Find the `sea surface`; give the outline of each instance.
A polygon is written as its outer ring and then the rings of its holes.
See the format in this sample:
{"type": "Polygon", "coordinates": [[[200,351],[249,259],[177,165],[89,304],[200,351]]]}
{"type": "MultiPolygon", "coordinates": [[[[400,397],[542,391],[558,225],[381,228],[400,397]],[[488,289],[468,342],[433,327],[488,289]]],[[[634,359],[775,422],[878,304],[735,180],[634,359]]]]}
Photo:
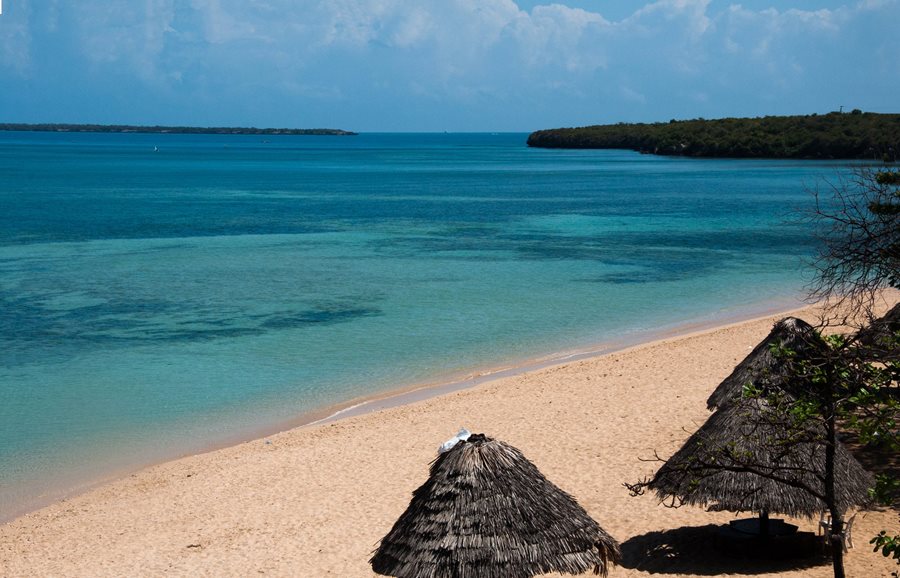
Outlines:
{"type": "Polygon", "coordinates": [[[0,520],[82,485],[142,465],[241,439],[322,408],[399,387],[454,379],[469,373],[655,333],[683,324],[796,304],[809,277],[810,233],[790,216],[811,203],[810,188],[847,170],[843,163],[754,160],[702,160],[642,155],[628,151],[527,149],[524,134],[364,134],[350,137],[35,133],[0,133],[0,520]]]}

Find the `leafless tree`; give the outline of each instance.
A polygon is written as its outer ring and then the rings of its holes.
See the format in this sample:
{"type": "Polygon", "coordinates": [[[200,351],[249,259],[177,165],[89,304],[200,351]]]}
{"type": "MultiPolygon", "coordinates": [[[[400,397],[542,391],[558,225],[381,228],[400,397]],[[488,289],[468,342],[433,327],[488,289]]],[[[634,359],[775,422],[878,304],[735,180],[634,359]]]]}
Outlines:
{"type": "Polygon", "coordinates": [[[804,217],[814,226],[819,242],[819,251],[814,263],[815,277],[810,289],[811,297],[826,304],[830,322],[844,323],[851,322],[857,327],[874,318],[874,309],[883,289],[887,287],[900,288],[900,171],[860,167],[853,170],[850,176],[823,185],[813,190],[815,201],[814,209],[804,217]]]}

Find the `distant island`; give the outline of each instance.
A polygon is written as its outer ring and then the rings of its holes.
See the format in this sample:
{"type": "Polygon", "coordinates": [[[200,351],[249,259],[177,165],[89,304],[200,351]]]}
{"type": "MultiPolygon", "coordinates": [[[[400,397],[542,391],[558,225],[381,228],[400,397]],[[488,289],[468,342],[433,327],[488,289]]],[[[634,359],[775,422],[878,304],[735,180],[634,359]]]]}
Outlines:
{"type": "Polygon", "coordinates": [[[812,159],[868,159],[894,162],[900,152],[900,114],[865,113],[856,109],[848,113],[834,112],[822,115],[788,116],[770,116],[755,118],[698,119],[679,121],[673,119],[667,123],[598,125],[578,128],[563,128],[537,131],[528,136],[527,144],[531,147],[593,149],[628,149],[650,154],[701,157],[812,159]]]}
{"type": "Polygon", "coordinates": [[[169,133],[192,134],[229,134],[252,135],[309,135],[350,136],[358,133],[337,129],[316,128],[312,129],[265,128],[245,127],[202,127],[168,126],[103,125],[97,124],[58,124],[54,123],[38,124],[12,123],[0,123],[0,131],[77,132],[116,133],[151,133],[158,134],[169,133]]]}

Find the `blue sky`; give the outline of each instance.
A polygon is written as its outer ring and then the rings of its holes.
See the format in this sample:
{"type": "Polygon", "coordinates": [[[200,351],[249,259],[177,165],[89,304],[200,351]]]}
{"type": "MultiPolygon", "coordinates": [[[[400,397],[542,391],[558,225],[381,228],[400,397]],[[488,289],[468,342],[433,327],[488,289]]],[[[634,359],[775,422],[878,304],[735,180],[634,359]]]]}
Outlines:
{"type": "Polygon", "coordinates": [[[900,113],[900,0],[827,1],[807,0],[770,1],[666,0],[651,2],[613,0],[292,0],[4,0],[0,23],[0,122],[67,122],[345,128],[360,131],[526,131],[551,127],[681,118],[820,113],[843,108],[900,113]]]}

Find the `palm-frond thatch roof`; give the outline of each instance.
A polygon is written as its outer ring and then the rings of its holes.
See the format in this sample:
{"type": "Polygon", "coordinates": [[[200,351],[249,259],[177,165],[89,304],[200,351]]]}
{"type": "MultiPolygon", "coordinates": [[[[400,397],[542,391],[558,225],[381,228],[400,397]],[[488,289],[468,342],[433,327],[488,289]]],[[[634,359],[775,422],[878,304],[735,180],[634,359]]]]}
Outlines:
{"type": "Polygon", "coordinates": [[[730,375],[724,379],[707,400],[708,409],[713,410],[742,397],[745,386],[751,385],[760,390],[790,390],[803,386],[795,382],[806,372],[796,370],[796,364],[805,361],[823,358],[827,345],[816,330],[808,323],[795,317],[787,317],[777,322],[767,337],[755,347],[747,357],[738,364],[730,375]]]}
{"type": "Polygon", "coordinates": [[[898,335],[900,335],[900,303],[898,303],[883,316],[875,320],[868,326],[860,330],[856,335],[856,342],[869,358],[885,360],[897,360],[900,356],[900,346],[898,346],[898,335]]]}
{"type": "Polygon", "coordinates": [[[572,497],[548,481],[520,451],[505,443],[477,433],[441,455],[432,463],[428,480],[415,491],[408,507],[381,542],[370,562],[375,572],[390,576],[414,578],[524,578],[553,571],[574,574],[591,571],[605,574],[609,565],[619,563],[620,554],[617,542],[598,525],[572,497]]]}
{"type": "MultiPolygon", "coordinates": [[[[796,517],[811,517],[827,509],[823,500],[825,459],[824,425],[817,421],[795,422],[789,412],[774,409],[768,400],[761,398],[743,398],[723,406],[712,415],[658,471],[647,487],[655,490],[661,501],[671,499],[678,503],[707,506],[715,510],[765,512],[774,512],[796,517]]],[[[837,504],[841,510],[866,503],[874,480],[839,441],[836,446],[835,469],[837,504]]]]}

